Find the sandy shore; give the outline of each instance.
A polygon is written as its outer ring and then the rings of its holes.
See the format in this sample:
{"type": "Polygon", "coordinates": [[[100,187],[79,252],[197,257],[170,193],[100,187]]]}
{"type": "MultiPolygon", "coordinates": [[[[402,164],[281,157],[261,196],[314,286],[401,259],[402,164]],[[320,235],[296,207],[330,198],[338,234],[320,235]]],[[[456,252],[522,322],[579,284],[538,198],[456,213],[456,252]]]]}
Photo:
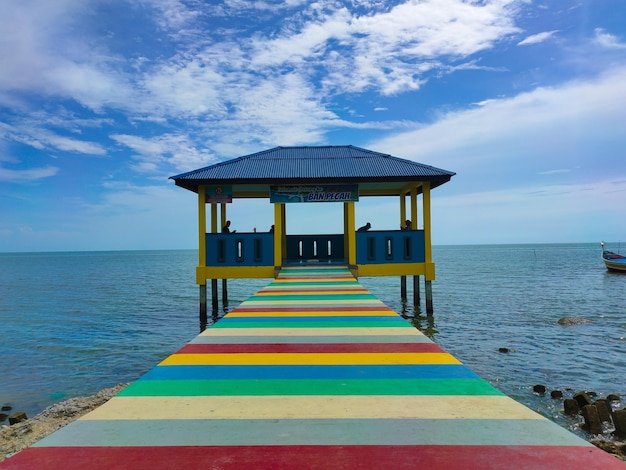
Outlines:
{"type": "Polygon", "coordinates": [[[6,425],[0,428],[0,462],[4,460],[11,455],[33,444],[106,402],[124,388],[128,384],[119,384],[114,387],[102,390],[95,395],[87,397],[77,397],[58,403],[47,408],[41,413],[24,421],[10,426],[6,425]]]}

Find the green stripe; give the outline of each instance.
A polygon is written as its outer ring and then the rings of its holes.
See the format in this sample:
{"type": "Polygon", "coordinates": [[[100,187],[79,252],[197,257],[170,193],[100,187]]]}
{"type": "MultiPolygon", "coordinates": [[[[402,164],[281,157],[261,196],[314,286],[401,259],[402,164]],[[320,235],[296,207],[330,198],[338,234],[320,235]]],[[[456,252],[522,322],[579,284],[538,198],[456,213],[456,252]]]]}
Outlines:
{"type": "Polygon", "coordinates": [[[453,396],[470,395],[501,396],[505,395],[482,379],[385,379],[363,380],[304,379],[290,380],[283,379],[265,380],[251,380],[240,379],[236,380],[139,380],[131,384],[120,392],[119,396],[259,396],[286,395],[422,395],[453,396]]]}
{"type": "Polygon", "coordinates": [[[214,324],[211,328],[390,328],[415,328],[406,321],[369,321],[365,320],[357,321],[329,321],[325,322],[317,321],[313,322],[305,321],[292,322],[279,320],[275,321],[259,322],[252,321],[246,322],[231,322],[221,320],[214,324]]]}

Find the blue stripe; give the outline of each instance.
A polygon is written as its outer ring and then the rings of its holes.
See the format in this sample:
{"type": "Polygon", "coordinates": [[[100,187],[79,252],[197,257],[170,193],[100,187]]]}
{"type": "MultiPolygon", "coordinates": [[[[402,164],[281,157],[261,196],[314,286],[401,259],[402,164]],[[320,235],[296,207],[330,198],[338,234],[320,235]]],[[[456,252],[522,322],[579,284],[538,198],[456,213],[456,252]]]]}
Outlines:
{"type": "Polygon", "coordinates": [[[139,380],[177,380],[214,379],[218,380],[233,379],[377,379],[395,379],[410,378],[433,379],[481,378],[464,365],[453,364],[443,365],[294,365],[217,365],[157,366],[143,376],[139,380]]]}

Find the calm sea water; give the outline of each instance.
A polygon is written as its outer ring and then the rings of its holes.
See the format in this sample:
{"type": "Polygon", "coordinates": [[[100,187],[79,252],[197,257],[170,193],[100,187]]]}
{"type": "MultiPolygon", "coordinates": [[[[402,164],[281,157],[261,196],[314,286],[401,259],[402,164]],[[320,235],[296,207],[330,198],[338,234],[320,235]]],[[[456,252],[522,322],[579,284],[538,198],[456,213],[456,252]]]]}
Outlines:
{"type": "MultiPolygon", "coordinates": [[[[578,428],[578,419],[562,415],[562,402],[531,393],[533,385],[542,384],[570,395],[577,390],[592,390],[603,396],[613,392],[626,397],[626,275],[608,273],[601,261],[599,244],[440,246],[432,248],[437,268],[437,280],[433,283],[434,315],[425,314],[423,283],[421,308],[401,302],[399,278],[360,278],[362,284],[447,350],[500,390],[538,412],[588,438],[578,428]],[[558,320],[564,317],[582,317],[590,322],[572,326],[559,325],[558,320]],[[509,348],[509,353],[501,353],[498,348],[509,348]]],[[[136,379],[198,334],[198,288],[195,284],[196,250],[164,251],[78,252],[56,253],[0,253],[0,405],[8,404],[30,416],[63,399],[93,394],[104,388],[136,379]]],[[[229,306],[230,310],[270,281],[266,280],[229,280],[229,306]]]]}

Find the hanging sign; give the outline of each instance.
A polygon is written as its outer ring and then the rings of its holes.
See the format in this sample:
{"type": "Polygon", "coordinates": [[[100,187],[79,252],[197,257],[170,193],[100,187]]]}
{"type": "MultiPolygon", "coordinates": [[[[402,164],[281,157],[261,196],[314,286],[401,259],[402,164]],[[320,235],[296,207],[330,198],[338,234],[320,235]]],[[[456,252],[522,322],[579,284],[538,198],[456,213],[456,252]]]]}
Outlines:
{"type": "Polygon", "coordinates": [[[232,186],[208,186],[205,188],[206,194],[206,203],[232,203],[232,186]]]}
{"type": "Polygon", "coordinates": [[[320,202],[354,202],[358,201],[358,184],[350,184],[346,185],[292,185],[270,186],[270,203],[297,203],[320,202]]]}

